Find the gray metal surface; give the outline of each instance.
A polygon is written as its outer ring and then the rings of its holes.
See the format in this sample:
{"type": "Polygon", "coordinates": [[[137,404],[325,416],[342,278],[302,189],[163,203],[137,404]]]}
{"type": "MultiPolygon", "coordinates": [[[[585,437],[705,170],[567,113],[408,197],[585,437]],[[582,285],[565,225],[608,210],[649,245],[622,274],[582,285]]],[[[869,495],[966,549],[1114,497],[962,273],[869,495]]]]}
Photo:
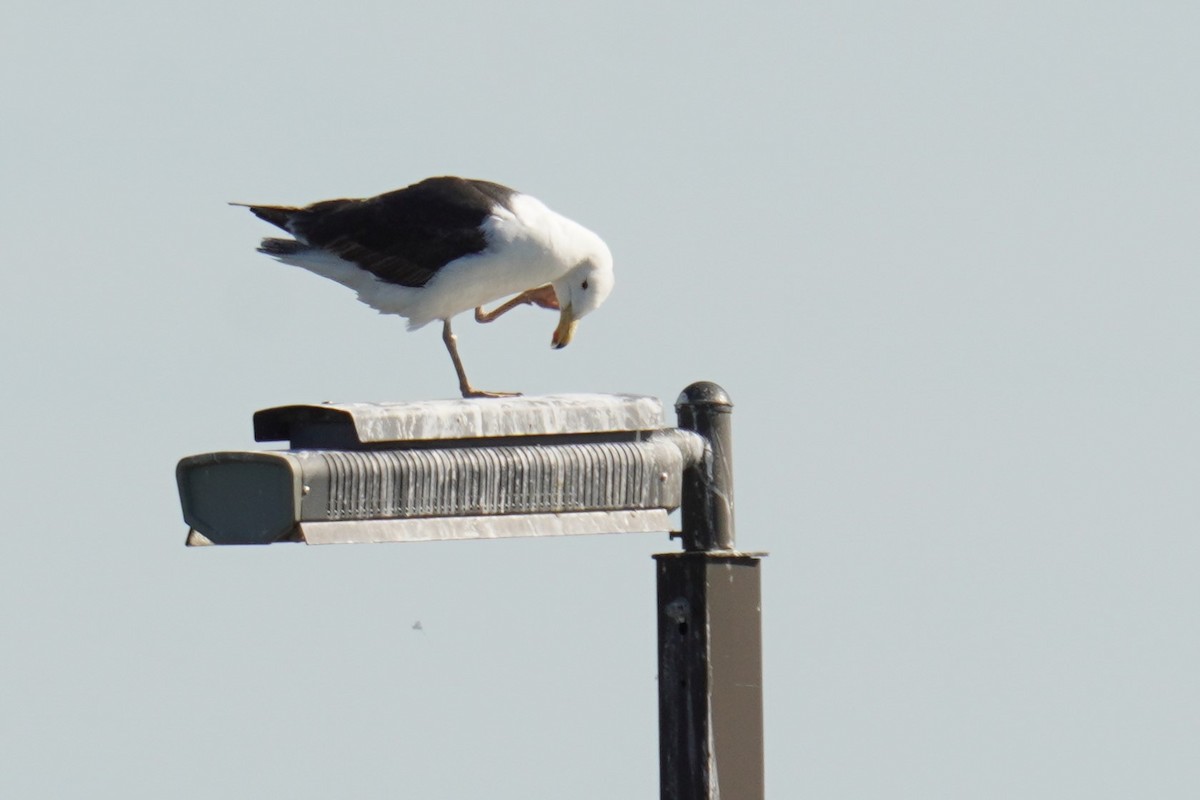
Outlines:
{"type": "Polygon", "coordinates": [[[300,541],[310,544],[347,544],[487,539],[625,533],[668,532],[672,526],[666,510],[649,509],[561,514],[527,514],[492,516],[448,517],[340,522],[301,522],[298,527],[300,541]]]}
{"type": "Polygon", "coordinates": [[[310,491],[302,501],[302,518],[331,520],[528,513],[554,513],[635,508],[677,508],[680,501],[679,481],[669,479],[682,471],[682,455],[670,442],[654,438],[641,442],[605,442],[558,445],[385,451],[304,451],[295,453],[310,491]]]}
{"type": "Polygon", "coordinates": [[[703,442],[695,434],[665,430],[638,441],[589,441],[565,444],[387,450],[303,450],[208,454],[183,459],[176,470],[186,523],[213,544],[258,544],[297,540],[297,523],[601,512],[660,509],[666,513],[681,503],[681,476],[686,465],[703,452],[703,442]]]}
{"type": "Polygon", "coordinates": [[[203,537],[202,543],[189,534],[189,544],[268,544],[283,540],[291,534],[300,515],[303,492],[302,476],[294,459],[285,453],[205,453],[182,459],[177,466],[176,474],[184,521],[203,537]]]}
{"type": "Polygon", "coordinates": [[[660,795],[663,800],[763,800],[764,774],[760,559],[751,555],[710,552],[688,552],[656,555],[658,600],[660,759],[660,795]]]}
{"type": "Polygon", "coordinates": [[[353,403],[286,406],[262,410],[254,415],[255,441],[290,441],[293,448],[400,442],[648,431],[663,427],[663,409],[660,400],[650,396],[606,394],[568,394],[527,397],[439,400],[398,403],[353,403]]]}

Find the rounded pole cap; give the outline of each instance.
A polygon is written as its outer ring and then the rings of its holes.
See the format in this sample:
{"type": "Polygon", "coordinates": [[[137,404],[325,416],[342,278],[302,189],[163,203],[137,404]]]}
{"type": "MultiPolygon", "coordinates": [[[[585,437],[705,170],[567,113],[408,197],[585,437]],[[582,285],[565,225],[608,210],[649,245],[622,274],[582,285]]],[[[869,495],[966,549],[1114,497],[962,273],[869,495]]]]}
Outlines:
{"type": "Polygon", "coordinates": [[[720,385],[709,381],[700,381],[692,384],[682,391],[677,399],[675,405],[677,411],[683,407],[708,407],[714,410],[727,409],[732,409],[733,403],[728,394],[720,385]]]}

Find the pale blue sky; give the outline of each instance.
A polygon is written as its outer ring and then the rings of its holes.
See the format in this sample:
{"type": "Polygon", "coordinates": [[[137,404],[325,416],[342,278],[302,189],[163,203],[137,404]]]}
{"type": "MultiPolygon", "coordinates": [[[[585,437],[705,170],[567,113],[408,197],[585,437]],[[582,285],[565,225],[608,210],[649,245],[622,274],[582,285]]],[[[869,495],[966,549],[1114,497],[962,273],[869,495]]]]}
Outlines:
{"type": "Polygon", "coordinates": [[[0,241],[7,508],[0,557],[0,796],[19,798],[652,798],[657,796],[653,554],[677,546],[657,536],[394,546],[185,550],[172,469],[181,455],[251,447],[251,412],[285,402],[453,397],[455,379],[435,329],[407,335],[401,320],[374,315],[343,288],[253,253],[267,226],[225,201],[299,202],[372,194],[445,172],[500,181],[532,193],[605,236],[616,257],[617,290],[562,352],[548,348],[554,315],[526,308],[485,329],[462,320],[459,341],[473,380],[492,389],[645,392],[667,401],[698,378],[721,382],[734,398],[739,544],[763,551],[768,793],[775,798],[1193,798],[1200,789],[1197,576],[1200,236],[1200,13],[1192,3],[645,4],[215,2],[189,5],[9,3],[0,33],[0,241]]]}

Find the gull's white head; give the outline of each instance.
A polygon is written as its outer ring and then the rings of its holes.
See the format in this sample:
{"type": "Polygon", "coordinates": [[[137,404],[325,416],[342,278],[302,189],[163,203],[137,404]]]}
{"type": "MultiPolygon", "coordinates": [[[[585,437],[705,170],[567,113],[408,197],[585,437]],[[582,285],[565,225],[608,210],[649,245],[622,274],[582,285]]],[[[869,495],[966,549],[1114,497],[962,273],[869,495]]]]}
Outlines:
{"type": "Polygon", "coordinates": [[[611,254],[606,246],[597,239],[598,247],[591,256],[583,260],[553,285],[560,306],[560,321],[553,334],[552,345],[555,349],[561,349],[571,342],[579,320],[602,305],[613,289],[614,279],[611,254]]]}

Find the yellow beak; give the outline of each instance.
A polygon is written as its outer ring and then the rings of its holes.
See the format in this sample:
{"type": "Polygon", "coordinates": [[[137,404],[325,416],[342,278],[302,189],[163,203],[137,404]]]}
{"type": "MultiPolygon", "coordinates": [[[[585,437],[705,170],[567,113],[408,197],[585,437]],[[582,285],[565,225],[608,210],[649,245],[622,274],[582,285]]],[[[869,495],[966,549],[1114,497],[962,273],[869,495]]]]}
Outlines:
{"type": "Polygon", "coordinates": [[[570,305],[565,305],[560,311],[560,321],[553,334],[552,341],[552,347],[556,349],[561,349],[571,342],[578,324],[578,322],[573,313],[570,305]]]}

